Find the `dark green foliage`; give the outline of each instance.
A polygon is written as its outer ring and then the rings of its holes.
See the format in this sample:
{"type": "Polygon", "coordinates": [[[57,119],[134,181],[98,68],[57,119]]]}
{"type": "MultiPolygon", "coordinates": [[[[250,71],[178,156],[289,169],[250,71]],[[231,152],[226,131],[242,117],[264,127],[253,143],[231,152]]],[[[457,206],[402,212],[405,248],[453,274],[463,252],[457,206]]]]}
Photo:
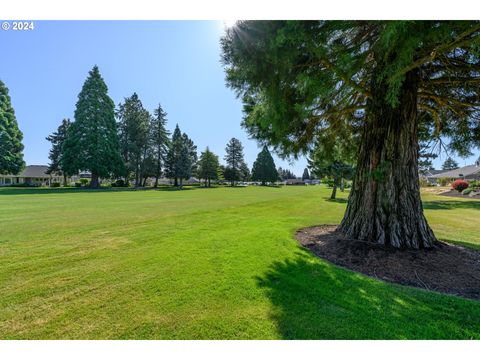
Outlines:
{"type": "Polygon", "coordinates": [[[119,150],[119,144],[115,120],[114,103],[107,93],[108,89],[96,65],[91,71],[80,92],[76,106],[74,120],[69,129],[68,136],[64,143],[63,170],[69,174],[74,174],[80,171],[90,171],[92,175],[91,187],[99,187],[99,177],[107,178],[115,174],[120,174],[123,169],[123,162],[119,150]]]}
{"type": "Polygon", "coordinates": [[[344,134],[344,137],[335,138],[326,134],[325,138],[321,136],[318,138],[314,148],[310,153],[308,160],[308,164],[312,175],[318,178],[326,177],[330,179],[333,188],[331,198],[335,200],[337,187],[344,191],[345,181],[353,179],[354,173],[355,154],[357,147],[355,139],[349,134],[344,134]]]}
{"type": "Polygon", "coordinates": [[[469,155],[474,147],[480,146],[479,106],[480,72],[480,21],[240,21],[226,33],[222,40],[223,60],[226,68],[227,82],[243,100],[245,117],[242,124],[253,138],[269,144],[282,156],[296,156],[312,151],[318,138],[335,140],[345,133],[359,138],[356,165],[357,172],[346,212],[339,229],[349,237],[401,248],[432,247],[436,239],[423,216],[418,181],[418,141],[448,142],[447,147],[462,156],[469,155]],[[399,197],[404,188],[412,189],[411,196],[400,201],[399,197]],[[432,130],[426,138],[421,137],[422,126],[432,130]],[[399,226],[389,226],[393,222],[399,226]]]}
{"type": "Polygon", "coordinates": [[[63,119],[61,124],[58,128],[57,131],[48,136],[46,139],[51,142],[52,146],[49,153],[49,157],[50,161],[47,172],[49,174],[55,173],[59,173],[64,175],[64,185],[66,185],[66,175],[67,175],[63,169],[63,158],[64,152],[63,147],[68,135],[68,133],[71,123],[70,119],[66,118],[68,119],[63,119]]]}
{"type": "Polygon", "coordinates": [[[168,130],[166,130],[167,113],[163,109],[159,103],[157,110],[156,108],[154,112],[154,117],[151,118],[150,129],[150,133],[153,153],[154,165],[155,187],[159,186],[158,185],[158,180],[162,173],[162,169],[165,165],[167,155],[170,143],[170,139],[169,138],[170,134],[168,130]]]}
{"type": "Polygon", "coordinates": [[[19,130],[14,110],[11,104],[11,101],[8,90],[4,83],[0,79],[0,174],[17,174],[21,172],[25,165],[23,158],[23,150],[24,148],[22,143],[23,135],[21,131],[19,130]]]}
{"type": "Polygon", "coordinates": [[[123,187],[127,186],[127,184],[124,179],[118,179],[113,182],[112,182],[111,186],[114,187],[123,187]]]}
{"type": "Polygon", "coordinates": [[[211,152],[207,146],[205,151],[201,153],[200,159],[198,165],[198,177],[205,180],[205,185],[210,187],[211,183],[211,180],[218,180],[219,161],[218,156],[211,152]]]}
{"type": "Polygon", "coordinates": [[[135,93],[130,97],[124,99],[124,103],[119,105],[116,115],[119,120],[118,126],[120,143],[120,150],[126,170],[125,177],[128,182],[131,173],[134,173],[135,182],[135,186],[142,186],[142,180],[146,171],[146,163],[151,150],[152,140],[150,136],[150,115],[143,105],[137,94],[135,93]]]}
{"type": "Polygon", "coordinates": [[[166,176],[175,180],[173,185],[182,187],[183,179],[187,179],[191,177],[196,165],[197,160],[196,147],[191,139],[184,133],[182,134],[177,123],[177,125],[172,136],[171,145],[167,155],[166,168],[166,176]]]}
{"type": "Polygon", "coordinates": [[[235,181],[241,180],[242,176],[242,171],[241,169],[245,167],[244,162],[243,146],[239,140],[233,137],[226,146],[226,154],[224,158],[227,164],[225,171],[225,179],[231,182],[232,187],[235,181]]]}
{"type": "Polygon", "coordinates": [[[266,145],[262,150],[258,155],[256,160],[253,165],[251,177],[253,181],[260,181],[264,186],[267,182],[272,183],[278,180],[278,173],[273,159],[266,145]]]}
{"type": "Polygon", "coordinates": [[[294,173],[287,169],[282,169],[280,166],[278,169],[279,179],[283,181],[284,180],[291,179],[295,179],[296,177],[294,173]]]}
{"type": "Polygon", "coordinates": [[[459,164],[453,159],[450,157],[448,157],[444,163],[442,165],[442,170],[453,170],[459,168],[459,164]]]}
{"type": "Polygon", "coordinates": [[[302,180],[308,180],[310,179],[310,175],[308,169],[309,168],[305,168],[302,176],[302,180]]]}
{"type": "Polygon", "coordinates": [[[246,162],[242,161],[239,171],[240,177],[240,181],[248,181],[251,179],[251,175],[250,171],[246,162]]]}
{"type": "Polygon", "coordinates": [[[478,56],[480,23],[475,21],[242,21],[228,31],[222,40],[223,60],[226,66],[227,82],[243,98],[245,114],[243,125],[254,138],[268,141],[286,155],[307,151],[315,136],[326,127],[338,126],[339,119],[347,119],[345,125],[350,126],[364,119],[373,74],[379,69],[378,77],[388,84],[384,97],[393,108],[398,104],[398,95],[407,71],[418,70],[422,82],[419,91],[418,111],[433,130],[431,136],[439,140],[441,135],[450,139],[449,147],[462,155],[468,154],[471,148],[480,145],[480,132],[478,108],[478,98],[480,62],[478,56]],[[380,69],[379,62],[371,61],[374,57],[384,59],[385,65],[380,69]]]}

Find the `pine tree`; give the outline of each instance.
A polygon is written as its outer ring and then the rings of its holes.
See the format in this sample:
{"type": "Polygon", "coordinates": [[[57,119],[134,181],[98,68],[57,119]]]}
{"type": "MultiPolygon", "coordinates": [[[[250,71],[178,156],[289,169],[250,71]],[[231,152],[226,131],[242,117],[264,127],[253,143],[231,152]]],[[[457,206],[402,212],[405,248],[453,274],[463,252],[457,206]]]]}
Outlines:
{"type": "Polygon", "coordinates": [[[58,128],[57,131],[51,134],[46,138],[52,145],[49,155],[50,163],[49,163],[47,172],[48,174],[57,173],[61,173],[64,179],[63,183],[65,187],[67,184],[67,173],[63,169],[63,147],[68,135],[68,133],[71,123],[70,119],[67,118],[62,120],[62,122],[58,128]]]}
{"type": "Polygon", "coordinates": [[[119,105],[116,115],[119,120],[118,124],[120,144],[120,151],[126,167],[125,179],[127,183],[132,172],[135,178],[135,187],[142,186],[142,181],[146,168],[144,162],[147,158],[151,149],[152,140],[149,136],[150,126],[150,115],[143,105],[137,94],[135,92],[131,97],[125,98],[123,103],[119,105]]]}
{"type": "Polygon", "coordinates": [[[205,151],[201,153],[198,170],[198,177],[205,180],[205,186],[210,188],[211,184],[211,180],[215,180],[218,179],[219,160],[217,155],[210,151],[208,146],[205,151]]]}
{"type": "Polygon", "coordinates": [[[459,164],[453,159],[450,157],[448,157],[444,163],[442,165],[442,170],[452,170],[457,169],[459,168],[459,164]]]}
{"type": "Polygon", "coordinates": [[[123,163],[120,155],[114,108],[114,103],[107,93],[108,89],[96,66],[90,71],[79,95],[74,116],[74,121],[70,127],[68,136],[64,144],[64,171],[71,174],[81,171],[91,171],[91,187],[99,187],[99,177],[109,177],[115,174],[119,174],[123,169],[123,163]]]}
{"type": "Polygon", "coordinates": [[[227,82],[243,100],[245,113],[243,125],[252,137],[270,144],[282,155],[297,155],[307,153],[318,134],[329,129],[334,136],[336,130],[344,128],[360,136],[356,165],[356,174],[345,214],[339,228],[348,238],[401,248],[428,248],[434,246],[436,239],[425,218],[421,202],[418,172],[419,127],[423,123],[430,123],[435,130],[430,140],[448,140],[449,149],[463,156],[480,144],[480,128],[478,122],[480,63],[478,48],[480,21],[239,21],[222,38],[223,62],[226,68],[227,82]]]}
{"type": "Polygon", "coordinates": [[[179,186],[181,189],[183,185],[183,180],[191,177],[197,161],[196,147],[193,142],[186,134],[181,132],[178,123],[172,136],[171,146],[167,154],[166,171],[167,176],[174,179],[174,186],[179,186]]]}
{"type": "Polygon", "coordinates": [[[186,133],[182,133],[183,140],[184,146],[185,146],[187,150],[186,151],[188,155],[189,159],[190,167],[188,174],[185,178],[187,180],[190,176],[195,176],[197,172],[198,160],[197,147],[194,143],[188,136],[186,133]]]}
{"type": "Polygon", "coordinates": [[[251,175],[250,171],[246,162],[242,161],[239,171],[240,175],[239,177],[241,181],[250,181],[251,177],[251,175]]]}
{"type": "Polygon", "coordinates": [[[286,181],[284,180],[290,179],[294,179],[297,177],[288,169],[282,169],[280,166],[277,171],[279,175],[279,180],[286,181]]]}
{"type": "Polygon", "coordinates": [[[0,174],[13,174],[15,175],[21,172],[25,165],[23,158],[23,150],[24,148],[22,143],[23,135],[21,131],[19,130],[14,110],[11,104],[11,101],[8,90],[4,83],[0,80],[0,174]]]}
{"type": "Polygon", "coordinates": [[[231,182],[231,186],[234,186],[235,182],[236,181],[240,180],[241,172],[241,167],[244,162],[243,146],[239,140],[233,137],[226,146],[226,154],[224,158],[227,164],[225,171],[225,179],[231,182]]]}
{"type": "Polygon", "coordinates": [[[310,175],[308,169],[309,168],[305,168],[302,176],[302,180],[308,180],[310,179],[310,175]]]}
{"type": "Polygon", "coordinates": [[[153,154],[155,165],[155,170],[154,174],[155,178],[155,182],[154,187],[158,187],[158,181],[162,173],[162,168],[165,164],[170,142],[169,138],[170,134],[168,130],[166,130],[167,114],[159,104],[157,109],[155,109],[154,116],[151,121],[150,128],[153,150],[153,154]]]}
{"type": "Polygon", "coordinates": [[[262,150],[258,155],[256,160],[253,165],[252,172],[252,180],[257,181],[261,181],[262,185],[266,185],[267,181],[268,182],[272,183],[278,180],[278,173],[272,157],[267,147],[265,145],[262,150]]]}

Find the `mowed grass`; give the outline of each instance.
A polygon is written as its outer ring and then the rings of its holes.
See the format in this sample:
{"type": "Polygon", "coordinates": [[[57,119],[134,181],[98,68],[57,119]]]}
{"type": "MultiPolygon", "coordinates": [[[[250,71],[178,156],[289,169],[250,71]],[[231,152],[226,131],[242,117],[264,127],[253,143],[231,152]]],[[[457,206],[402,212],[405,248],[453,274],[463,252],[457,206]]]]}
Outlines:
{"type": "MultiPolygon", "coordinates": [[[[385,283],[335,266],[301,249],[292,237],[297,228],[318,224],[335,224],[339,222],[346,206],[346,192],[336,201],[328,201],[329,189],[316,187],[195,189],[182,191],[92,191],[52,189],[0,189],[0,338],[5,339],[375,339],[480,339],[480,302],[385,283]]],[[[424,199],[428,220],[440,239],[480,248],[479,224],[480,202],[427,195],[424,199]]]]}

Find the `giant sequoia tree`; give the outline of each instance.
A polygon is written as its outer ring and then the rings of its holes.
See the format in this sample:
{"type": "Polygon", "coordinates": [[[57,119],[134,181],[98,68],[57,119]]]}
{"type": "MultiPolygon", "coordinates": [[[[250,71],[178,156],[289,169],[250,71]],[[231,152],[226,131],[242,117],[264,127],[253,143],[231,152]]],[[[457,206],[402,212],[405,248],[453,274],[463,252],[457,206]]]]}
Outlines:
{"type": "Polygon", "coordinates": [[[23,136],[22,132],[19,130],[14,110],[12,106],[8,90],[4,84],[0,79],[0,174],[17,174],[24,168],[23,153],[23,146],[22,142],[23,136]]]}
{"type": "Polygon", "coordinates": [[[282,155],[297,155],[308,151],[320,133],[346,129],[359,134],[360,138],[355,177],[346,212],[339,227],[348,237],[402,248],[422,248],[434,246],[436,239],[423,214],[418,178],[419,126],[431,128],[430,138],[448,142],[450,150],[466,156],[472,148],[480,145],[480,102],[479,97],[480,75],[480,22],[474,21],[243,21],[230,28],[222,39],[223,59],[226,69],[228,83],[243,100],[245,116],[243,125],[253,137],[271,144],[282,155]]]}
{"type": "Polygon", "coordinates": [[[63,168],[70,175],[82,170],[91,172],[91,187],[99,187],[99,177],[108,177],[120,173],[123,167],[123,163],[119,151],[119,144],[115,120],[114,103],[107,93],[108,89],[96,65],[90,72],[79,94],[74,115],[75,120],[70,126],[67,137],[63,147],[63,168]]]}

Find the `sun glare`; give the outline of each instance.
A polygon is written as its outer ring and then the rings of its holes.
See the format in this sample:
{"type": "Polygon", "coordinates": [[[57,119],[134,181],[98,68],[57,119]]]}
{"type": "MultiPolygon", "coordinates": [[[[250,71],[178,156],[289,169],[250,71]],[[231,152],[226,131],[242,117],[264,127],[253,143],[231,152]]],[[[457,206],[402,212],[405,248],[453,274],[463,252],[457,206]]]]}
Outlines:
{"type": "Polygon", "coordinates": [[[227,20],[223,20],[224,27],[226,28],[230,28],[234,26],[238,20],[234,19],[231,19],[227,20]]]}

